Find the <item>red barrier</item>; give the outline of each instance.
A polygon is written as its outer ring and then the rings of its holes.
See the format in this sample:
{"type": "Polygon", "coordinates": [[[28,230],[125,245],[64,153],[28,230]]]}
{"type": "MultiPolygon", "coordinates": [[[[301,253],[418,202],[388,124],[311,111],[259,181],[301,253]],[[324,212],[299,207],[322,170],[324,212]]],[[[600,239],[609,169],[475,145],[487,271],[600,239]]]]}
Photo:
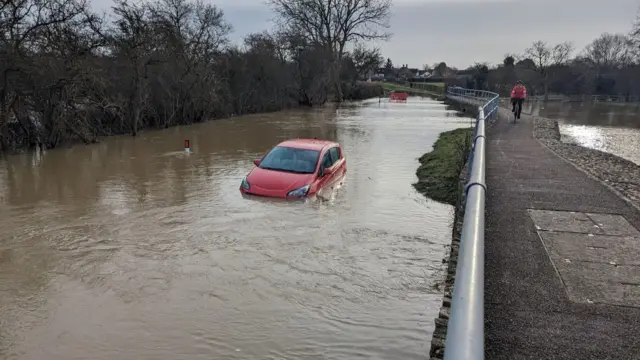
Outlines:
{"type": "Polygon", "coordinates": [[[390,95],[390,100],[399,101],[406,101],[408,97],[408,93],[404,92],[400,92],[393,91],[390,95]]]}

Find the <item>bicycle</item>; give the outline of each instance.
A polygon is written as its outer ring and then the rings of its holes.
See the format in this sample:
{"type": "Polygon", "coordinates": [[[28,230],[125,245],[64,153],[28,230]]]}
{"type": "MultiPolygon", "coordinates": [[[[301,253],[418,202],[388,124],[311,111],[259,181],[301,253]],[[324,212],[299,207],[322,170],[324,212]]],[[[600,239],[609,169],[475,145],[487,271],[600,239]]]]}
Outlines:
{"type": "Polygon", "coordinates": [[[514,100],[516,101],[514,109],[512,110],[513,116],[513,123],[515,123],[517,119],[519,119],[521,116],[522,111],[522,107],[524,100],[524,99],[520,100],[514,100]]]}

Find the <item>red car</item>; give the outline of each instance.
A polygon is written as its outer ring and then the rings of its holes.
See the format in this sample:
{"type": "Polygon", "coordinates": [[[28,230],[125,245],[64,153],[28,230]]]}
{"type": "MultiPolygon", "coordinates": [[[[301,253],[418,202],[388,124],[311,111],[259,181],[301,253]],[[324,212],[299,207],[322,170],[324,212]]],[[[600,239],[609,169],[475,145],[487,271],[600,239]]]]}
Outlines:
{"type": "Polygon", "coordinates": [[[262,196],[284,198],[299,198],[312,196],[325,189],[334,187],[336,183],[342,179],[346,173],[346,160],[339,144],[331,141],[312,139],[294,139],[280,143],[266,154],[262,159],[254,161],[255,166],[242,181],[240,188],[241,193],[262,196]]]}

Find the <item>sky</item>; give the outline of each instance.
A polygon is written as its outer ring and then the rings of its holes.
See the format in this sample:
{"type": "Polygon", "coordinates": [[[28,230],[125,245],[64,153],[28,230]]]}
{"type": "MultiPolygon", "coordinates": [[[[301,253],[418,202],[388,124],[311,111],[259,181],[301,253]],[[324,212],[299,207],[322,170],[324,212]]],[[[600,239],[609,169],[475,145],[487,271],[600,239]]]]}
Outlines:
{"type": "MultiPolygon", "coordinates": [[[[390,58],[395,65],[407,64],[411,67],[421,68],[423,64],[433,64],[444,60],[447,65],[463,69],[476,62],[501,63],[506,53],[521,53],[535,41],[540,40],[553,44],[570,40],[579,52],[602,32],[618,33],[628,33],[640,7],[640,0],[440,0],[393,0],[392,13],[389,32],[393,35],[389,41],[370,44],[380,48],[383,56],[390,58]]],[[[224,11],[226,19],[234,28],[229,40],[239,43],[248,34],[273,28],[273,15],[263,0],[202,0],[216,5],[224,11]]],[[[109,9],[113,0],[92,0],[93,7],[102,10],[109,9]]]]}

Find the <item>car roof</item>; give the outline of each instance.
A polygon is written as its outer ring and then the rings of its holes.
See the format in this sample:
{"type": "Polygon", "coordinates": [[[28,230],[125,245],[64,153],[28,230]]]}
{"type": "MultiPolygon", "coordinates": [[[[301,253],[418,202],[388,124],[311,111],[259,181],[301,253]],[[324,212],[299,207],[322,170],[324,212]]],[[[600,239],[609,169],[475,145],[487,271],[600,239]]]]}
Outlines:
{"type": "Polygon", "coordinates": [[[326,147],[335,146],[339,146],[339,144],[328,140],[316,139],[311,139],[300,138],[296,139],[292,139],[279,143],[278,146],[288,147],[302,149],[321,151],[326,147]]]}

